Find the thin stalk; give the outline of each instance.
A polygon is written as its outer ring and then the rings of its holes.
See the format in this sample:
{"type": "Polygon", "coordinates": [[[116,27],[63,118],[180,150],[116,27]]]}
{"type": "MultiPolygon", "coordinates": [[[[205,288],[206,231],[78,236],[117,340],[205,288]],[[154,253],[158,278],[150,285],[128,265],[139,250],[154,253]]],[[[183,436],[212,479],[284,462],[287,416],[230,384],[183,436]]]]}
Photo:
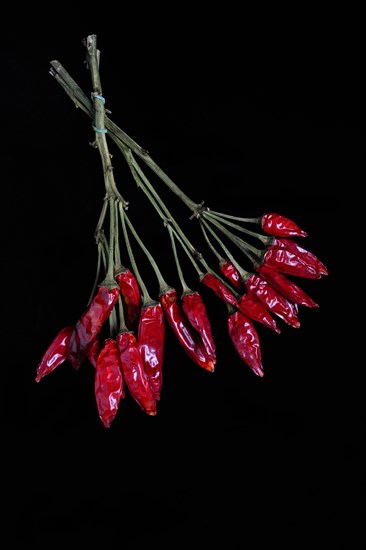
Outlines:
{"type": "Polygon", "coordinates": [[[218,216],[223,217],[234,220],[239,221],[250,223],[259,224],[261,223],[261,218],[263,217],[251,218],[247,218],[239,217],[215,211],[210,210],[212,214],[220,215],[218,216]]]}
{"type": "Polygon", "coordinates": [[[101,212],[99,218],[94,234],[97,239],[98,237],[98,236],[101,230],[105,219],[108,206],[108,197],[109,196],[105,195],[101,212]]]}
{"type": "Polygon", "coordinates": [[[209,247],[213,253],[217,258],[219,261],[219,263],[223,263],[225,260],[226,259],[222,257],[213,245],[208,236],[203,226],[202,221],[200,218],[200,226],[203,233],[205,239],[209,247]]]}
{"type": "Polygon", "coordinates": [[[170,238],[176,265],[178,273],[182,288],[182,295],[187,294],[192,292],[192,291],[188,286],[185,281],[182,270],[179,260],[176,248],[174,234],[172,228],[168,226],[168,230],[170,238]]]}
{"type": "Polygon", "coordinates": [[[200,269],[192,254],[191,253],[185,243],[181,238],[179,234],[175,231],[175,229],[171,227],[171,230],[179,241],[182,247],[186,253],[192,264],[196,270],[200,278],[205,274],[200,270],[200,269]]]}
{"type": "Polygon", "coordinates": [[[260,240],[263,244],[267,245],[271,241],[271,237],[265,236],[247,229],[237,224],[231,222],[221,216],[214,213],[209,210],[205,210],[202,215],[206,217],[214,218],[229,226],[234,228],[241,232],[252,236],[260,240]]]}
{"type": "Polygon", "coordinates": [[[100,275],[101,262],[102,248],[102,244],[99,242],[97,246],[98,252],[97,266],[96,270],[96,274],[92,290],[89,299],[87,303],[87,306],[89,306],[93,299],[95,295],[100,275]]]}
{"type": "Polygon", "coordinates": [[[210,218],[210,222],[214,225],[229,239],[253,262],[255,261],[249,251],[253,252],[255,256],[260,257],[262,253],[260,250],[250,245],[227,229],[221,224],[216,220],[210,218]]]}
{"type": "Polygon", "coordinates": [[[119,237],[119,232],[118,213],[119,213],[118,209],[118,205],[119,201],[115,201],[114,203],[115,213],[116,224],[115,225],[114,252],[115,264],[114,269],[114,273],[115,275],[123,271],[124,266],[122,265],[120,252],[119,237]]]}
{"type": "Polygon", "coordinates": [[[118,332],[125,332],[129,331],[128,327],[126,326],[125,319],[123,303],[122,299],[120,294],[118,298],[118,305],[119,321],[119,325],[118,332]]]}

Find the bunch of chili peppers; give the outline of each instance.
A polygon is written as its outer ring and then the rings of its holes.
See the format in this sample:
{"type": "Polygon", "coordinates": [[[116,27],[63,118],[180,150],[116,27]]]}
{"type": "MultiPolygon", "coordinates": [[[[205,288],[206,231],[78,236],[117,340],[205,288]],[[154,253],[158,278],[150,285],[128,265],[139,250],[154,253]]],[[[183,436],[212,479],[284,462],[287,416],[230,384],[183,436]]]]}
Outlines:
{"type": "Polygon", "coordinates": [[[84,42],[92,85],[90,100],[57,60],[51,62],[51,73],[79,108],[92,118],[95,140],[92,145],[99,150],[104,172],[105,197],[95,232],[98,255],[96,278],[86,308],[75,322],[61,329],[45,352],[37,368],[37,382],[67,361],[76,372],[87,361],[95,370],[95,395],[98,414],[105,427],[109,427],[117,414],[121,401],[128,393],[148,415],[155,416],[162,389],[165,329],[168,325],[193,363],[210,372],[214,371],[216,363],[216,347],[207,310],[199,290],[190,288],[185,280],[177,246],[189,259],[197,275],[197,287],[202,284],[211,289],[227,308],[226,326],[233,346],[244,363],[258,376],[263,377],[262,352],[256,322],[280,334],[279,320],[292,327],[300,328],[299,307],[317,308],[318,304],[297,285],[295,278],[319,279],[328,273],[324,264],[311,252],[299,244],[295,238],[308,236],[295,222],[280,214],[271,212],[256,218],[243,218],[215,211],[193,201],[168,177],[143,148],[138,145],[108,117],[99,76],[100,53],[96,46],[96,35],[89,35],[84,42]],[[128,203],[122,196],[115,182],[107,138],[111,138],[124,156],[134,180],[154,207],[169,235],[181,290],[166,282],[154,258],[143,242],[127,213],[128,203]],[[182,200],[192,213],[190,218],[198,221],[205,243],[215,259],[215,268],[210,267],[201,252],[197,251],[158,194],[135,157],[141,160],[182,200]],[[146,256],[158,280],[158,293],[151,297],[136,263],[131,236],[146,256]],[[237,250],[237,256],[231,251],[234,246],[237,250]],[[259,248],[253,245],[257,240],[260,244],[259,248]]]}

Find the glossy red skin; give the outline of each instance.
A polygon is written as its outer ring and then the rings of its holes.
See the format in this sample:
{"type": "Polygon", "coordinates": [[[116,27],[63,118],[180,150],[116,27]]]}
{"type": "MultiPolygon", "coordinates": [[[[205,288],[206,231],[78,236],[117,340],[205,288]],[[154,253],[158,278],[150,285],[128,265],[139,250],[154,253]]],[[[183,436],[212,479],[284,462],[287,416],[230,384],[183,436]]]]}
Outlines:
{"type": "Polygon", "coordinates": [[[313,267],[322,275],[328,275],[328,271],[324,264],[312,253],[302,247],[297,243],[291,239],[281,238],[275,238],[269,248],[283,248],[292,252],[298,256],[308,265],[313,267]]]}
{"type": "Polygon", "coordinates": [[[211,326],[205,305],[200,294],[196,291],[182,295],[182,307],[190,323],[195,330],[197,330],[200,335],[207,354],[212,359],[215,364],[216,362],[216,348],[212,333],[211,326]]]}
{"type": "Polygon", "coordinates": [[[143,361],[141,356],[136,338],[132,332],[123,332],[118,334],[116,339],[118,345],[123,376],[130,394],[138,404],[148,415],[153,416],[156,414],[156,399],[144,367],[143,361]]]}
{"type": "Polygon", "coordinates": [[[241,289],[243,288],[240,275],[238,271],[235,267],[231,262],[232,261],[228,260],[221,264],[220,264],[219,268],[221,272],[227,279],[231,281],[231,282],[236,288],[241,289]]]}
{"type": "Polygon", "coordinates": [[[104,342],[96,363],[94,387],[97,406],[99,416],[106,428],[110,427],[112,422],[116,416],[121,398],[125,396],[123,377],[121,367],[118,345],[114,339],[108,337],[104,342]]]}
{"type": "Polygon", "coordinates": [[[307,233],[301,229],[297,224],[288,218],[279,214],[275,213],[268,213],[263,215],[261,219],[261,225],[263,230],[268,234],[276,236],[285,237],[290,237],[299,236],[306,237],[307,233]]]}
{"type": "Polygon", "coordinates": [[[98,336],[103,324],[108,318],[114,307],[119,295],[119,290],[117,287],[110,289],[101,285],[92,301],[76,324],[73,332],[71,336],[67,354],[67,358],[72,367],[78,369],[90,350],[93,344],[98,336]]]}
{"type": "Polygon", "coordinates": [[[276,291],[266,280],[256,274],[252,274],[245,283],[248,293],[255,295],[271,313],[275,314],[292,327],[299,328],[300,324],[296,314],[297,310],[296,305],[291,302],[281,294],[276,291]]]}
{"type": "Polygon", "coordinates": [[[56,336],[51,343],[44,354],[37,368],[37,372],[35,380],[38,382],[45,376],[53,371],[65,361],[71,335],[74,329],[74,326],[66,326],[56,336]]]}
{"type": "Polygon", "coordinates": [[[208,356],[204,347],[197,334],[193,332],[189,322],[184,312],[178,304],[176,290],[171,288],[169,291],[161,295],[161,303],[167,318],[168,322],[183,348],[191,359],[199,366],[211,372],[214,372],[214,361],[208,356]]]}
{"type": "Polygon", "coordinates": [[[164,354],[165,324],[164,313],[161,304],[157,303],[142,308],[138,328],[138,345],[145,370],[149,380],[152,389],[156,399],[159,400],[162,386],[163,376],[162,370],[164,354]]]}
{"type": "Polygon", "coordinates": [[[298,256],[292,252],[283,248],[270,248],[264,255],[263,265],[266,265],[278,272],[298,277],[301,277],[311,279],[317,279],[321,278],[321,274],[313,267],[308,265],[298,256]]]}
{"type": "Polygon", "coordinates": [[[277,325],[275,321],[267,309],[257,297],[249,293],[245,293],[239,300],[239,310],[245,315],[251,319],[255,321],[259,322],[278,333],[281,332],[277,325]]]}
{"type": "Polygon", "coordinates": [[[264,373],[263,371],[261,349],[258,334],[255,329],[253,323],[244,315],[238,311],[231,314],[228,318],[228,329],[231,340],[236,350],[241,358],[253,371],[258,376],[263,377],[264,373]]]}
{"type": "Polygon", "coordinates": [[[88,359],[94,368],[96,368],[96,367],[98,356],[100,352],[101,347],[100,346],[100,342],[99,338],[97,338],[92,345],[90,349],[87,354],[88,359]]]}
{"type": "Polygon", "coordinates": [[[126,311],[126,323],[129,329],[135,329],[138,323],[141,309],[141,292],[134,274],[128,269],[116,275],[116,279],[120,288],[126,311]]]}
{"type": "Polygon", "coordinates": [[[210,273],[207,273],[202,277],[201,282],[203,283],[208,287],[212,289],[219,298],[228,303],[229,303],[238,309],[238,302],[232,293],[225,286],[220,280],[210,273]]]}
{"type": "Polygon", "coordinates": [[[288,299],[296,304],[312,308],[319,307],[317,303],[292,281],[280,273],[272,269],[266,265],[263,265],[258,267],[256,271],[276,290],[288,299]]]}

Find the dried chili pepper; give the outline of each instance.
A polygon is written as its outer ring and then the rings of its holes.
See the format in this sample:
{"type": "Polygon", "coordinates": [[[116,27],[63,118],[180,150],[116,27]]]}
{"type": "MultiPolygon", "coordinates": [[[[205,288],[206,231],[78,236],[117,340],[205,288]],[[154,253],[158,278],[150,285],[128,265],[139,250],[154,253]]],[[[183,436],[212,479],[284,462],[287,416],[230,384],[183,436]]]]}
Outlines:
{"type": "Polygon", "coordinates": [[[240,275],[238,271],[235,267],[230,260],[224,260],[226,261],[220,263],[219,268],[221,272],[227,279],[231,281],[231,282],[236,288],[241,289],[243,285],[242,284],[240,275]]]}
{"type": "Polygon", "coordinates": [[[60,330],[47,349],[42,358],[37,368],[37,372],[35,380],[38,382],[45,376],[53,371],[66,360],[67,356],[66,355],[71,335],[74,329],[74,326],[67,326],[60,330]]]}
{"type": "Polygon", "coordinates": [[[208,272],[202,276],[200,280],[208,287],[212,289],[219,298],[237,308],[238,308],[238,302],[234,295],[226,287],[219,279],[209,272],[208,272]]]}
{"type": "Polygon", "coordinates": [[[78,369],[90,350],[100,331],[103,324],[108,318],[114,307],[119,295],[119,290],[117,287],[109,288],[105,286],[100,286],[98,292],[89,305],[76,324],[70,338],[69,346],[67,352],[67,358],[73,368],[78,369]]]}
{"type": "Polygon", "coordinates": [[[241,312],[252,320],[259,322],[278,333],[281,332],[277,325],[275,321],[267,309],[257,297],[249,293],[245,293],[239,300],[239,309],[241,312]]]}
{"type": "Polygon", "coordinates": [[[285,237],[290,237],[299,236],[306,237],[307,233],[301,229],[297,224],[288,218],[284,216],[280,215],[276,213],[266,213],[261,218],[261,226],[264,231],[268,234],[276,236],[285,237]]]}
{"type": "Polygon", "coordinates": [[[125,397],[124,384],[121,368],[120,357],[117,342],[112,338],[108,338],[104,342],[97,359],[96,365],[94,387],[97,406],[99,416],[105,427],[109,427],[116,416],[121,398],[125,397]]]}
{"type": "Polygon", "coordinates": [[[296,305],[291,302],[281,294],[276,291],[266,280],[256,274],[252,274],[245,282],[245,286],[248,292],[249,293],[255,295],[269,311],[275,314],[288,324],[296,328],[300,328],[300,323],[297,316],[297,310],[296,305]]]}
{"type": "Polygon", "coordinates": [[[313,267],[322,275],[328,275],[328,270],[324,264],[311,252],[307,250],[302,247],[297,243],[291,239],[281,238],[274,238],[269,248],[283,248],[292,252],[298,256],[308,265],[313,267]]]}
{"type": "Polygon", "coordinates": [[[126,322],[129,329],[136,329],[141,311],[141,292],[136,277],[129,268],[122,268],[124,269],[115,276],[121,291],[122,297],[126,310],[126,322]]]}
{"type": "Polygon", "coordinates": [[[316,268],[308,264],[301,258],[289,250],[282,248],[276,248],[272,247],[266,251],[263,256],[263,264],[279,272],[295,276],[312,279],[318,279],[322,276],[316,268]]]}
{"type": "Polygon", "coordinates": [[[214,371],[214,362],[208,355],[200,339],[192,330],[188,320],[184,312],[180,307],[177,300],[177,294],[175,289],[171,288],[169,290],[161,294],[161,302],[169,324],[176,335],[181,345],[188,355],[196,364],[205,369],[212,372],[214,371]]]}
{"type": "Polygon", "coordinates": [[[100,353],[101,347],[100,339],[98,337],[93,343],[91,347],[87,353],[87,356],[89,361],[95,369],[96,366],[99,353],[100,353]]]}
{"type": "Polygon", "coordinates": [[[156,302],[142,307],[138,328],[138,345],[145,370],[149,380],[152,389],[156,399],[159,400],[162,386],[163,376],[162,368],[163,364],[165,332],[164,313],[160,302],[156,302]]]}
{"type": "Polygon", "coordinates": [[[193,328],[197,330],[200,335],[207,354],[212,359],[215,365],[216,361],[216,348],[212,333],[211,326],[205,305],[200,294],[196,291],[192,291],[183,294],[182,299],[182,308],[193,328]]]}
{"type": "Polygon", "coordinates": [[[253,371],[258,376],[263,377],[264,374],[263,370],[261,349],[258,334],[252,322],[244,314],[239,311],[235,311],[228,316],[228,329],[231,340],[236,350],[241,358],[253,371]]]}
{"type": "Polygon", "coordinates": [[[143,361],[139,349],[137,341],[133,333],[128,331],[123,331],[117,335],[116,340],[118,345],[123,376],[131,396],[148,415],[153,416],[156,414],[156,399],[147,375],[145,371],[143,361]]]}
{"type": "Polygon", "coordinates": [[[257,267],[257,272],[275,289],[288,299],[294,303],[308,307],[313,308],[319,307],[317,303],[300,288],[292,281],[285,276],[265,265],[257,267]]]}

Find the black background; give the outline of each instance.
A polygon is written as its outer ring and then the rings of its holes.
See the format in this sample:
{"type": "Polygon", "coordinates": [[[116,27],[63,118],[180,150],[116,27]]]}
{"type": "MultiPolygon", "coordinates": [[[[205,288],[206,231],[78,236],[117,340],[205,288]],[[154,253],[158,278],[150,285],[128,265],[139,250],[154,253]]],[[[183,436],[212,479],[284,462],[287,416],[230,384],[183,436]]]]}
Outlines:
{"type": "MultiPolygon", "coordinates": [[[[41,33],[9,33],[3,44],[3,72],[6,76],[3,125],[6,144],[3,212],[7,220],[3,238],[9,262],[2,268],[10,321],[3,343],[9,350],[3,363],[3,445],[6,522],[11,537],[27,548],[77,546],[93,542],[104,548],[117,543],[125,549],[174,547],[178,542],[189,547],[268,548],[268,543],[296,549],[315,539],[327,548],[361,548],[357,533],[363,511],[355,504],[362,491],[361,461],[364,432],[358,365],[350,363],[346,313],[344,209],[363,132],[362,90],[357,65],[358,38],[341,32],[299,33],[295,24],[291,35],[261,33],[249,40],[223,20],[203,29],[175,23],[147,32],[123,19],[120,33],[86,27],[41,33]],[[227,213],[254,217],[273,210],[294,219],[310,236],[300,242],[319,257],[329,269],[329,276],[316,281],[302,279],[298,284],[319,303],[320,309],[300,309],[301,328],[297,331],[280,322],[281,336],[259,326],[265,376],[259,380],[236,354],[227,335],[225,306],[207,289],[201,287],[189,263],[185,264],[186,281],[204,295],[217,345],[218,362],[214,375],[197,368],[187,357],[168,326],[166,332],[164,386],[156,417],[146,416],[128,396],[123,402],[111,428],[105,429],[98,417],[93,390],[93,368],[85,364],[76,375],[66,363],[37,385],[34,380],[38,362],[58,330],[76,320],[86,305],[95,275],[96,251],[93,235],[104,193],[99,155],[88,143],[94,139],[90,120],[75,106],[48,72],[51,59],[58,59],[87,93],[91,90],[82,38],[96,31],[101,55],[100,75],[111,118],[142,146],[163,169],[193,200],[227,213]]],[[[168,237],[161,222],[132,180],[121,156],[111,145],[116,183],[130,204],[130,216],[155,257],[167,281],[179,288],[168,237]]],[[[189,211],[153,175],[151,180],[199,250],[206,250],[196,223],[189,220],[189,211]]],[[[144,280],[153,296],[157,292],[156,281],[137,251],[144,280]]],[[[207,250],[208,263],[214,266],[214,259],[207,250]]]]}

